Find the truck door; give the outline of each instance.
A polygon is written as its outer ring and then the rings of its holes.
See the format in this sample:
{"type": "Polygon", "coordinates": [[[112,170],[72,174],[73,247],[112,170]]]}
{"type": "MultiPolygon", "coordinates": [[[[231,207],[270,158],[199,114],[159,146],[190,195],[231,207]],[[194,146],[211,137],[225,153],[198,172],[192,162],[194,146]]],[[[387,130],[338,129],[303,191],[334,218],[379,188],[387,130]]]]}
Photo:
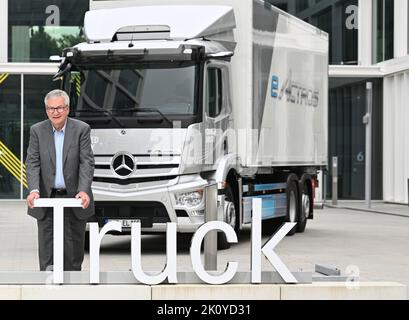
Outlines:
{"type": "Polygon", "coordinates": [[[204,140],[205,152],[204,156],[205,166],[207,170],[216,169],[218,161],[227,151],[227,143],[226,132],[229,127],[231,110],[228,92],[228,68],[221,63],[209,63],[207,67],[205,85],[205,113],[204,117],[205,123],[205,131],[204,140]]]}

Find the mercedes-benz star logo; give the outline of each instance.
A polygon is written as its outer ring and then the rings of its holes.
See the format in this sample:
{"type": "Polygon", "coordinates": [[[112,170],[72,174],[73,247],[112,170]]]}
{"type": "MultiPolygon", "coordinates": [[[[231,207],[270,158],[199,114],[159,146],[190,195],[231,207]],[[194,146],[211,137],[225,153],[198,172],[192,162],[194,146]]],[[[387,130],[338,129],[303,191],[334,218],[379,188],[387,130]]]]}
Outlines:
{"type": "Polygon", "coordinates": [[[119,177],[124,179],[128,177],[134,172],[135,168],[135,162],[134,158],[131,154],[123,152],[120,152],[115,155],[112,160],[111,164],[111,168],[119,177]]]}

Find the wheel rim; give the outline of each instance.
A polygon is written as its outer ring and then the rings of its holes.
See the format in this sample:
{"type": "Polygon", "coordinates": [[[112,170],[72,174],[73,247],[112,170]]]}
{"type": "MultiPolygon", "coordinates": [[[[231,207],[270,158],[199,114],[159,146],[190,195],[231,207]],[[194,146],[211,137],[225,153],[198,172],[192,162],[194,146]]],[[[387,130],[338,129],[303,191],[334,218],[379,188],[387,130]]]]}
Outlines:
{"type": "Polygon", "coordinates": [[[226,223],[228,224],[233,228],[235,228],[236,223],[236,219],[235,208],[234,203],[229,201],[225,201],[225,211],[226,223]]]}
{"type": "Polygon", "coordinates": [[[305,218],[308,218],[310,214],[310,200],[308,195],[304,193],[302,196],[302,211],[305,218]]]}
{"type": "Polygon", "coordinates": [[[289,216],[290,222],[296,222],[296,217],[297,213],[296,208],[296,197],[294,191],[291,191],[290,194],[290,199],[289,216]]]}

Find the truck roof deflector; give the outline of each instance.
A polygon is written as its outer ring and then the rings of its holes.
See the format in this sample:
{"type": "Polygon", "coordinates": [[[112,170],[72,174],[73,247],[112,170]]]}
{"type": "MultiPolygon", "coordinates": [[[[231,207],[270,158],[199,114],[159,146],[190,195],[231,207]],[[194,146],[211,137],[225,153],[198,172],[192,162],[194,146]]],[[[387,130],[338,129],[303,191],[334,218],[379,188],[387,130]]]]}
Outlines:
{"type": "Polygon", "coordinates": [[[170,39],[170,27],[165,25],[148,25],[144,26],[138,25],[140,26],[131,26],[121,27],[115,34],[112,41],[123,41],[144,40],[151,40],[170,39]]]}
{"type": "Polygon", "coordinates": [[[144,28],[148,28],[144,34],[152,33],[163,37],[165,32],[165,27],[169,28],[169,39],[179,40],[201,38],[229,32],[236,28],[236,23],[233,8],[228,6],[189,5],[191,6],[153,6],[95,10],[86,12],[84,23],[85,34],[89,42],[111,42],[115,35],[119,35],[130,41],[134,33],[138,33],[141,38],[144,28]],[[129,39],[125,38],[128,32],[129,39]],[[138,25],[134,25],[137,21],[138,25]]]}

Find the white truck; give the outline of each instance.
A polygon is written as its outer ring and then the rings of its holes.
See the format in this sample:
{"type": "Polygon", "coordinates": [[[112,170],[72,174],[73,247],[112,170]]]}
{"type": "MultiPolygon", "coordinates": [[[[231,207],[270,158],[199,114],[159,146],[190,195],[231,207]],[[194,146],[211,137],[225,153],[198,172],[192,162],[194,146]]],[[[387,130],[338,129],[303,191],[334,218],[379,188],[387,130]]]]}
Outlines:
{"type": "MultiPolygon", "coordinates": [[[[125,232],[133,221],[141,221],[143,232],[166,232],[166,222],[176,222],[180,233],[193,233],[205,220],[205,190],[209,185],[218,185],[218,219],[231,225],[237,232],[251,222],[252,199],[261,197],[263,220],[280,219],[298,223],[291,233],[304,231],[308,219],[312,219],[317,172],[327,166],[328,98],[328,34],[262,1],[256,0],[228,0],[200,1],[201,5],[194,5],[195,1],[150,1],[91,1],[91,10],[85,14],[84,28],[87,41],[64,50],[58,78],[63,78],[63,87],[71,96],[71,116],[89,123],[92,129],[92,145],[96,162],[93,186],[96,209],[95,219],[102,226],[110,220],[120,220],[125,232]]],[[[222,235],[219,240],[220,247],[229,247],[222,235]]]]}

